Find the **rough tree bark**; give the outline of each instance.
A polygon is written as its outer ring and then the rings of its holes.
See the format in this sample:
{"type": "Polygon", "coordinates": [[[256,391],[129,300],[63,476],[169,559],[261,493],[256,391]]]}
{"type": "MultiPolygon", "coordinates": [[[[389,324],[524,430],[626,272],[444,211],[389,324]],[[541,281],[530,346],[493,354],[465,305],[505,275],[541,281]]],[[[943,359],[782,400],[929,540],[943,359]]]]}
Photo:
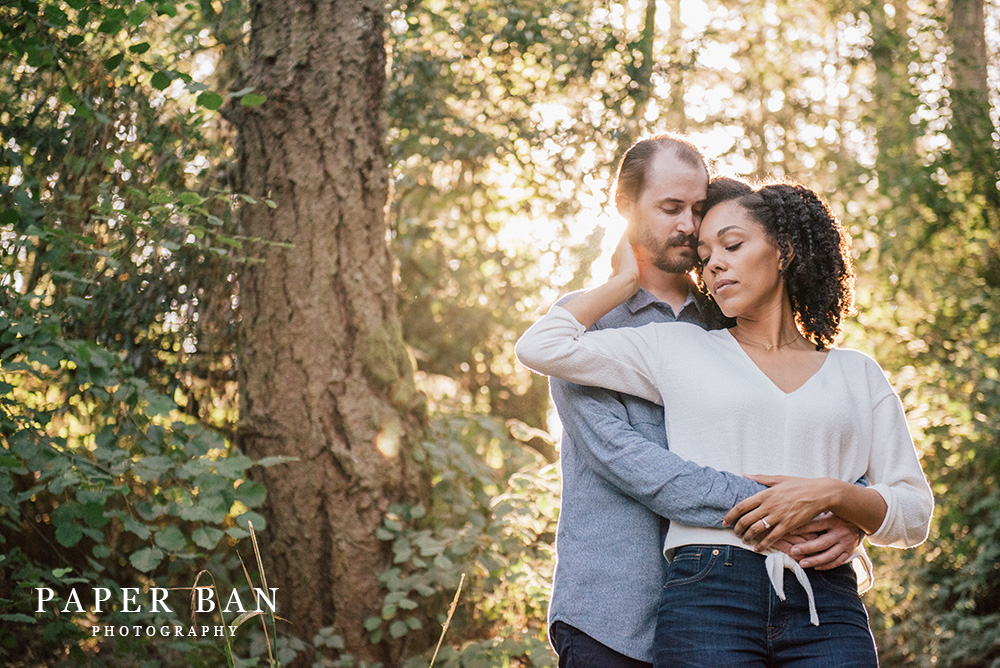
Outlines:
{"type": "Polygon", "coordinates": [[[241,341],[239,443],[251,457],[293,455],[299,461],[266,469],[258,475],[268,488],[266,544],[270,585],[279,587],[280,614],[292,622],[291,632],[308,641],[318,629],[331,626],[358,660],[393,662],[392,648],[369,646],[362,621],[380,611],[384,595],[377,578],[391,563],[385,545],[374,537],[389,503],[426,499],[428,483],[409,457],[409,446],[422,432],[423,399],[414,389],[411,364],[400,334],[384,218],[388,179],[383,112],[385,65],[383,4],[377,0],[250,0],[251,30],[245,77],[268,101],[260,107],[232,111],[239,130],[239,181],[241,192],[270,198],[277,206],[247,206],[242,216],[243,234],[273,243],[253,244],[248,254],[264,261],[250,263],[240,277],[241,341]]]}
{"type": "Polygon", "coordinates": [[[989,87],[987,73],[987,55],[985,25],[985,8],[983,0],[950,0],[949,7],[948,33],[952,43],[952,52],[948,62],[952,80],[949,91],[952,117],[949,135],[957,158],[968,167],[976,180],[978,193],[986,200],[993,211],[1000,209],[1000,192],[996,187],[1000,161],[991,136],[997,131],[990,116],[989,87]]]}

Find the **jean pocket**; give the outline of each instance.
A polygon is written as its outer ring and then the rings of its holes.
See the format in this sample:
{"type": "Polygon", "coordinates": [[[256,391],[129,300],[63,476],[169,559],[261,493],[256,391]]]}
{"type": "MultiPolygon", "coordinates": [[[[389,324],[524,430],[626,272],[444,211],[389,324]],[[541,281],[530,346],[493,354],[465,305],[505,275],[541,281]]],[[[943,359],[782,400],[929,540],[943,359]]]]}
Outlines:
{"type": "Polygon", "coordinates": [[[850,595],[855,597],[859,597],[856,575],[851,564],[846,564],[831,570],[825,571],[819,571],[812,569],[809,572],[810,581],[823,588],[845,595],[850,595]]]}
{"type": "Polygon", "coordinates": [[[674,556],[670,563],[664,588],[686,585],[704,579],[712,569],[720,555],[720,549],[705,548],[696,551],[692,550],[685,550],[674,556]]]}

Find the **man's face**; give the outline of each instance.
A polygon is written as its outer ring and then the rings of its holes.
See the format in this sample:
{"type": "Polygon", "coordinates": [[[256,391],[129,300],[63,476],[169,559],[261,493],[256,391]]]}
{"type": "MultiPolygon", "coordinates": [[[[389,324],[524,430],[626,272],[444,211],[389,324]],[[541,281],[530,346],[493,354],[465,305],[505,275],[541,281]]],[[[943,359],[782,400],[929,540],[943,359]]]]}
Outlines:
{"type": "Polygon", "coordinates": [[[673,151],[660,149],[650,162],[644,181],[644,188],[635,200],[623,198],[618,207],[629,223],[629,234],[640,264],[651,265],[667,273],[684,273],[693,269],[698,259],[696,248],[700,213],[706,194],[708,176],[703,168],[690,166],[676,158],[673,151]]]}

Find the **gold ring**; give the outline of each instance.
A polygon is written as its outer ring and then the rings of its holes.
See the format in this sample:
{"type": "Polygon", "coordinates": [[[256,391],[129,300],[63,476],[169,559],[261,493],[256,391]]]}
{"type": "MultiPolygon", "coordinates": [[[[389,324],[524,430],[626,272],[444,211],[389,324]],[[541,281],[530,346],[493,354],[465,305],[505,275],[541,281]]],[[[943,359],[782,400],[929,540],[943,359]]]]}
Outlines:
{"type": "Polygon", "coordinates": [[[770,529],[771,527],[767,521],[765,520],[767,519],[762,518],[760,521],[762,522],[766,529],[770,529]]]}

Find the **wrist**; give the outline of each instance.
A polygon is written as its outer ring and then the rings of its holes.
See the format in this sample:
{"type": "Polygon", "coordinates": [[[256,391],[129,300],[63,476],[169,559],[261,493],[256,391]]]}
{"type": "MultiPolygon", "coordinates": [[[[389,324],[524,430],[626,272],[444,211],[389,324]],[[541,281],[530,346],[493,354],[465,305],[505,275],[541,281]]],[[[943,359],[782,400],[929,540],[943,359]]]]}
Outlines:
{"type": "Polygon", "coordinates": [[[835,479],[827,479],[829,486],[826,498],[827,502],[825,510],[831,512],[839,517],[843,517],[848,504],[851,485],[835,479]]]}
{"type": "Polygon", "coordinates": [[[618,287],[629,297],[636,293],[639,288],[639,277],[638,272],[630,272],[613,275],[608,282],[616,282],[618,287]]]}

